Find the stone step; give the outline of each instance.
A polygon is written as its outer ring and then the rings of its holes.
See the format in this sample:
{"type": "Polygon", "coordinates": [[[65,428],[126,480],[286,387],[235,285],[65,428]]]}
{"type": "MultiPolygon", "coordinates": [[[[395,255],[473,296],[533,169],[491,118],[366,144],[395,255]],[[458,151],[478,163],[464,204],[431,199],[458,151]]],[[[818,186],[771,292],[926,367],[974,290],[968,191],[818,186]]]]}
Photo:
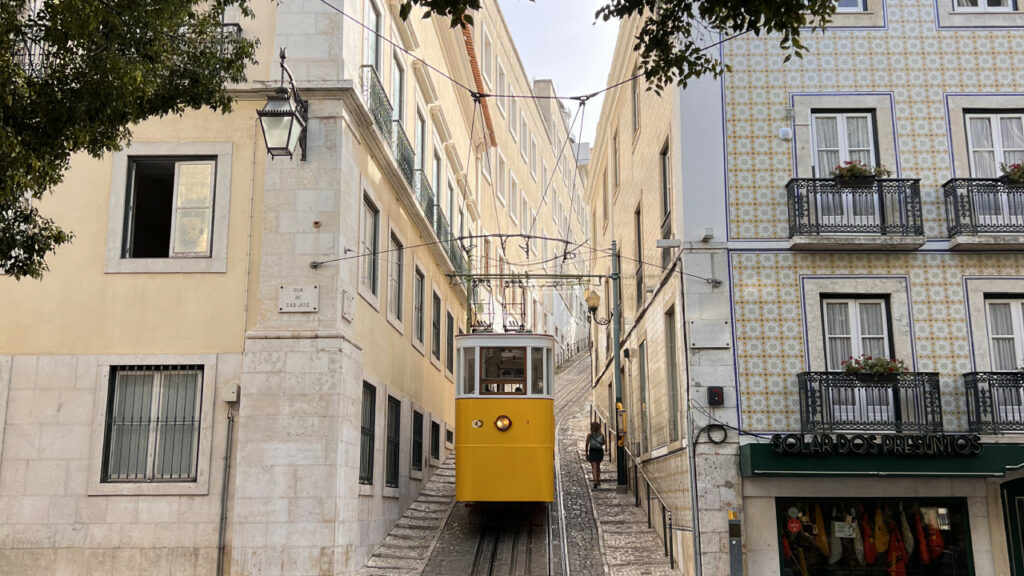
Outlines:
{"type": "Polygon", "coordinates": [[[421,537],[414,537],[400,536],[390,533],[381,544],[382,547],[395,548],[414,549],[425,550],[429,549],[430,544],[421,537]]]}
{"type": "Polygon", "coordinates": [[[396,527],[389,532],[389,536],[422,542],[429,538],[432,538],[431,529],[396,527]]]}
{"type": "Polygon", "coordinates": [[[420,576],[420,569],[411,570],[398,568],[392,568],[376,567],[374,568],[363,568],[358,573],[359,576],[420,576]]]}
{"type": "Polygon", "coordinates": [[[427,519],[411,518],[404,516],[396,523],[396,528],[401,528],[417,530],[434,530],[440,528],[441,526],[442,519],[427,519]]]}
{"type": "Polygon", "coordinates": [[[422,567],[423,563],[421,561],[413,559],[387,558],[380,558],[375,556],[370,558],[366,565],[367,568],[385,568],[411,570],[416,570],[422,567]]]}
{"type": "Polygon", "coordinates": [[[424,560],[426,559],[429,546],[415,548],[403,547],[395,547],[383,545],[374,552],[373,556],[378,558],[424,560]]]}
{"type": "Polygon", "coordinates": [[[413,503],[428,506],[432,506],[441,505],[446,507],[453,501],[453,497],[447,496],[426,495],[421,493],[413,503]]]}
{"type": "Polygon", "coordinates": [[[404,517],[425,520],[441,520],[445,515],[444,509],[428,511],[410,508],[405,511],[404,517]]]}
{"type": "Polygon", "coordinates": [[[422,512],[443,514],[448,510],[447,502],[425,502],[418,499],[409,505],[409,510],[421,511],[422,512]]]}

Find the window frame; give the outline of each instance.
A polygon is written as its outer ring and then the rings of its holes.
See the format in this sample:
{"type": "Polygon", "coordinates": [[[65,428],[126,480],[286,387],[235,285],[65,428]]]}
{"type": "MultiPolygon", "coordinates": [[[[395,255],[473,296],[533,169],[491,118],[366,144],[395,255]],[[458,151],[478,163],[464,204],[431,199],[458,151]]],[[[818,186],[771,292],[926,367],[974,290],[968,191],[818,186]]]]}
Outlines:
{"type": "MultiPolygon", "coordinates": [[[[994,159],[997,172],[1001,163],[1006,163],[1005,155],[1007,150],[1002,141],[1002,132],[997,121],[1001,121],[1004,118],[1018,118],[1024,126],[1024,111],[1018,110],[1008,110],[968,111],[964,110],[964,134],[967,150],[968,167],[970,178],[997,178],[1001,174],[997,173],[991,176],[979,176],[975,160],[975,154],[974,137],[971,128],[971,120],[977,118],[983,118],[989,121],[989,127],[991,131],[993,147],[991,149],[994,159]]],[[[1024,147],[1016,150],[1024,151],[1024,147]]]]}
{"type": "Polygon", "coordinates": [[[367,188],[363,193],[359,219],[359,246],[360,264],[358,278],[359,293],[376,309],[380,309],[380,242],[382,213],[379,204],[367,188]],[[367,223],[365,218],[367,208],[374,212],[372,236],[367,236],[367,223]],[[372,237],[373,244],[371,252],[363,252],[371,248],[365,245],[365,241],[372,237]]]}
{"type": "Polygon", "coordinates": [[[425,414],[421,411],[413,407],[411,425],[412,429],[410,462],[410,470],[413,472],[422,472],[424,467],[423,464],[424,457],[423,442],[423,430],[425,423],[425,414]],[[420,421],[417,427],[417,417],[420,421]]]}
{"type": "Polygon", "coordinates": [[[892,329],[893,321],[889,298],[885,295],[868,294],[840,295],[823,294],[820,296],[821,322],[825,372],[843,372],[842,365],[833,368],[829,367],[830,338],[837,338],[848,337],[850,341],[850,354],[854,359],[865,353],[863,346],[863,339],[869,337],[878,337],[878,335],[862,336],[860,325],[860,304],[881,304],[882,308],[883,330],[882,329],[883,345],[889,359],[895,357],[892,329]],[[847,335],[830,335],[829,330],[827,307],[828,303],[844,303],[848,305],[848,321],[851,333],[847,335]]]}
{"type": "Polygon", "coordinates": [[[373,487],[374,482],[376,418],[377,386],[363,379],[361,402],[360,439],[360,458],[358,472],[358,480],[359,484],[373,487]],[[369,422],[366,421],[369,416],[369,422]]]}
{"type": "Polygon", "coordinates": [[[381,42],[383,37],[384,13],[374,0],[367,0],[367,5],[365,39],[363,64],[372,66],[379,76],[382,75],[383,57],[383,48],[381,42]],[[371,45],[373,53],[371,54],[371,45]]]}
{"type": "Polygon", "coordinates": [[[443,305],[443,300],[439,291],[436,286],[432,286],[431,297],[431,329],[430,360],[437,368],[441,369],[442,349],[442,344],[441,340],[443,327],[442,323],[443,305]]]}
{"type": "Polygon", "coordinates": [[[481,74],[488,87],[493,86],[492,80],[494,71],[493,70],[494,51],[493,42],[491,37],[485,26],[481,25],[481,52],[483,64],[480,68],[481,74]]]}
{"type": "Polygon", "coordinates": [[[519,117],[520,116],[518,100],[510,78],[509,87],[509,129],[514,141],[519,141],[519,117]]]}
{"type": "Polygon", "coordinates": [[[987,5],[988,0],[979,0],[979,7],[967,7],[959,6],[959,0],[952,0],[952,11],[955,13],[1009,13],[1016,11],[1015,0],[1007,0],[1007,6],[994,8],[987,5]]]}
{"type": "Polygon", "coordinates": [[[398,122],[404,128],[405,115],[407,78],[404,64],[401,60],[398,50],[393,50],[392,75],[392,82],[393,120],[398,122]]]}
{"type": "Polygon", "coordinates": [[[850,152],[848,140],[847,119],[853,117],[864,117],[868,119],[870,134],[870,156],[872,160],[871,166],[880,166],[879,140],[878,125],[874,110],[856,109],[841,110],[833,109],[811,109],[810,114],[810,150],[812,171],[817,178],[830,178],[833,167],[820,167],[819,162],[819,156],[818,135],[815,126],[817,117],[835,117],[837,121],[838,146],[837,150],[839,166],[850,159],[850,152]]]}
{"type": "Polygon", "coordinates": [[[421,354],[425,354],[426,338],[426,292],[427,284],[426,275],[418,260],[414,262],[413,289],[413,319],[412,340],[414,348],[418,349],[421,354]],[[417,312],[417,297],[419,297],[419,308],[417,312]]]}
{"type": "MultiPolygon", "coordinates": [[[[198,476],[198,448],[200,437],[202,391],[204,383],[203,365],[119,365],[110,367],[102,459],[101,483],[160,483],[169,482],[194,483],[198,476]],[[192,443],[192,456],[189,463],[189,474],[185,476],[158,477],[156,469],[164,451],[160,448],[161,426],[159,416],[153,416],[162,406],[165,377],[173,373],[191,373],[197,376],[192,419],[194,439],[192,443]],[[153,373],[149,395],[148,407],[144,407],[145,424],[150,428],[146,433],[146,455],[142,477],[112,474],[111,470],[115,441],[114,427],[118,425],[113,414],[119,398],[124,396],[119,392],[128,385],[120,386],[120,375],[129,373],[153,373]]],[[[144,422],[133,417],[125,422],[130,425],[144,422]]],[[[129,458],[132,451],[129,446],[129,458]]]]}
{"type": "Polygon", "coordinates": [[[106,356],[98,363],[92,377],[94,396],[98,400],[92,403],[92,423],[89,442],[87,496],[110,496],[127,495],[146,496],[209,495],[214,438],[215,402],[221,382],[229,382],[241,376],[241,367],[233,368],[227,365],[218,367],[218,356],[213,354],[195,355],[176,355],[145,354],[141,355],[106,356]],[[197,469],[194,481],[174,481],[138,482],[124,481],[102,482],[108,411],[108,396],[111,391],[111,376],[120,366],[200,366],[202,371],[202,381],[200,393],[196,400],[199,405],[199,434],[196,463],[197,469]]]}
{"type": "Polygon", "coordinates": [[[398,489],[401,483],[401,435],[402,401],[388,393],[386,402],[385,433],[385,452],[384,456],[385,462],[384,487],[398,489]]]}
{"type": "Polygon", "coordinates": [[[1012,297],[1002,295],[985,298],[985,318],[987,342],[991,370],[995,372],[1015,372],[1024,367],[1024,295],[1017,297],[1012,297]],[[1011,318],[1011,326],[1013,333],[1009,336],[1014,342],[1016,364],[1015,368],[1000,369],[995,366],[996,356],[994,348],[994,339],[999,338],[1007,338],[1007,335],[992,335],[993,324],[991,310],[992,304],[1010,304],[1011,318]]]}
{"type": "Polygon", "coordinates": [[[513,222],[518,224],[519,219],[518,215],[520,199],[519,200],[520,191],[517,180],[512,172],[509,172],[508,191],[508,204],[509,214],[513,222]]]}
{"type": "Polygon", "coordinates": [[[496,72],[497,92],[499,96],[496,100],[497,106],[502,116],[503,117],[507,117],[507,106],[506,101],[508,88],[507,75],[499,57],[496,62],[496,72]]]}
{"type": "Polygon", "coordinates": [[[866,0],[855,0],[859,4],[855,7],[841,7],[839,0],[836,0],[836,13],[855,13],[867,11],[866,0]]]}
{"type": "Polygon", "coordinates": [[[388,319],[400,332],[404,332],[405,274],[406,261],[405,256],[405,241],[396,228],[390,227],[387,257],[387,302],[386,309],[388,319]],[[397,270],[397,281],[393,276],[397,270]],[[391,305],[395,301],[395,306],[391,305]]]}
{"type": "Polygon", "coordinates": [[[532,137],[530,133],[529,127],[524,110],[520,110],[520,128],[519,151],[524,162],[528,162],[528,139],[532,137]]]}
{"type": "Polygon", "coordinates": [[[104,273],[227,273],[227,263],[233,146],[232,142],[135,142],[113,154],[111,183],[108,210],[104,273]],[[169,257],[151,258],[123,258],[129,203],[128,194],[132,185],[130,170],[132,160],[137,158],[170,159],[211,159],[215,160],[214,189],[211,222],[209,255],[201,257],[169,257]]]}
{"type": "Polygon", "coordinates": [[[441,423],[435,419],[431,419],[430,426],[430,447],[429,445],[431,463],[436,466],[440,464],[441,452],[441,423]]]}
{"type": "Polygon", "coordinates": [[[455,344],[454,340],[455,334],[455,320],[453,312],[450,308],[445,308],[445,324],[444,328],[445,350],[444,354],[445,364],[445,373],[450,379],[454,379],[455,355],[455,344]]]}
{"type": "Polygon", "coordinates": [[[507,162],[500,148],[497,152],[497,169],[494,175],[496,183],[495,190],[497,198],[503,205],[506,204],[507,186],[507,162]]]}

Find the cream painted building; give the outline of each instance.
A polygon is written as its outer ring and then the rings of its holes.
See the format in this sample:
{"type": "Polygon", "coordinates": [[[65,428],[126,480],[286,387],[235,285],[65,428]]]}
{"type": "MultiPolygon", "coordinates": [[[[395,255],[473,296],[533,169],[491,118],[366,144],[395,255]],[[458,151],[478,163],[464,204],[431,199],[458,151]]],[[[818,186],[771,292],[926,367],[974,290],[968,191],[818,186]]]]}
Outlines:
{"type": "MultiPolygon", "coordinates": [[[[702,574],[832,574],[889,574],[894,564],[908,573],[1024,575],[1020,518],[1022,439],[1020,358],[1024,358],[1020,317],[1024,290],[1019,187],[999,179],[999,164],[1020,162],[1024,100],[1013,78],[1022,72],[1009,53],[1022,40],[1024,15],[1010,3],[863,0],[842,3],[826,33],[807,36],[805,57],[784,64],[775,39],[741,36],[713,48],[734,70],[720,80],[702,79],[666,94],[663,108],[639,98],[639,142],[644,142],[647,113],[658,116],[668,136],[676,238],[680,239],[683,281],[672,297],[682,299],[679,385],[686,400],[667,415],[658,397],[666,381],[648,373],[647,411],[636,387],[637,332],[657,321],[629,319],[634,198],[621,210],[609,184],[610,233],[622,244],[625,368],[628,447],[649,438],[637,454],[661,493],[680,494],[670,505],[676,525],[698,529],[702,574]],[[842,363],[862,354],[901,359],[907,369],[895,378],[845,373],[842,363]],[[690,434],[696,465],[690,476],[664,433],[677,419],[690,434]],[[833,179],[832,169],[848,160],[893,171],[870,182],[833,179]],[[687,509],[694,476],[697,509],[687,509]],[[670,473],[663,471],[674,459],[682,465],[670,473]]],[[[614,124],[606,113],[597,138],[588,192],[601,247],[602,162],[614,164],[614,124]]],[[[622,31],[610,80],[629,77],[629,22],[622,31]]],[[[607,415],[606,356],[600,356],[595,404],[607,415]]],[[[694,572],[690,532],[676,533],[683,571],[694,572]]],[[[657,236],[657,227],[641,218],[641,242],[657,236]]],[[[649,159],[661,150],[654,138],[644,153],[649,159]]]]}
{"type": "MultiPolygon", "coordinates": [[[[356,2],[258,3],[254,20],[237,21],[243,35],[261,38],[260,56],[229,115],[199,111],[142,123],[125,150],[99,158],[75,157],[64,183],[42,209],[77,234],[75,242],[50,259],[51,271],[42,282],[1,280],[0,294],[9,305],[0,334],[0,573],[74,574],[107,571],[203,574],[345,574],[359,568],[451,450],[453,442],[453,339],[471,325],[464,274],[499,261],[526,270],[544,252],[566,251],[562,242],[531,243],[528,261],[518,239],[479,236],[516,231],[584,241],[583,216],[569,208],[583,193],[574,159],[555,165],[569,126],[560,108],[521,98],[516,103],[516,128],[491,97],[478,105],[460,84],[496,94],[499,70],[517,95],[534,93],[496,5],[477,14],[478,28],[465,35],[440,19],[397,19],[398,3],[356,2]],[[256,114],[279,80],[278,49],[284,47],[301,96],[310,103],[305,159],[268,159],[256,114]]],[[[560,333],[567,355],[582,339],[578,288],[528,292],[528,327],[560,333]]],[[[502,319],[512,302],[492,286],[495,314],[502,319]]],[[[551,84],[538,81],[536,90],[554,93],[551,84]]]]}

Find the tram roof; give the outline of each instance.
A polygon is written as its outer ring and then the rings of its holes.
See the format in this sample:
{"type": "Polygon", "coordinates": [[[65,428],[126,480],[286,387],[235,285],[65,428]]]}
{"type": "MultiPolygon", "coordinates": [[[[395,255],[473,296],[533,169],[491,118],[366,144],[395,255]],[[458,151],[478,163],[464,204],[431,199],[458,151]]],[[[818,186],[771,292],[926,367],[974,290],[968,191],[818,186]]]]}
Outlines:
{"type": "Polygon", "coordinates": [[[455,336],[456,346],[461,348],[474,347],[513,346],[520,347],[525,346],[553,348],[554,342],[554,336],[549,334],[531,333],[473,333],[455,336]]]}

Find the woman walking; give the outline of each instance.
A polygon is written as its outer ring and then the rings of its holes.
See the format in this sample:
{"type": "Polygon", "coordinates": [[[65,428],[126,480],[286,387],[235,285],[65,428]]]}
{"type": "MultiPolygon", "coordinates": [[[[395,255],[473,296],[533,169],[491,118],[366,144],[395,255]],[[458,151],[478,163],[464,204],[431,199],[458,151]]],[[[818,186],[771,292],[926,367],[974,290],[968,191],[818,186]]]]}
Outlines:
{"type": "Polygon", "coordinates": [[[600,464],[604,458],[604,451],[605,439],[601,431],[601,427],[600,423],[595,421],[591,423],[590,431],[585,440],[585,444],[587,448],[587,461],[591,463],[593,480],[595,489],[599,487],[600,479],[600,464]]]}

